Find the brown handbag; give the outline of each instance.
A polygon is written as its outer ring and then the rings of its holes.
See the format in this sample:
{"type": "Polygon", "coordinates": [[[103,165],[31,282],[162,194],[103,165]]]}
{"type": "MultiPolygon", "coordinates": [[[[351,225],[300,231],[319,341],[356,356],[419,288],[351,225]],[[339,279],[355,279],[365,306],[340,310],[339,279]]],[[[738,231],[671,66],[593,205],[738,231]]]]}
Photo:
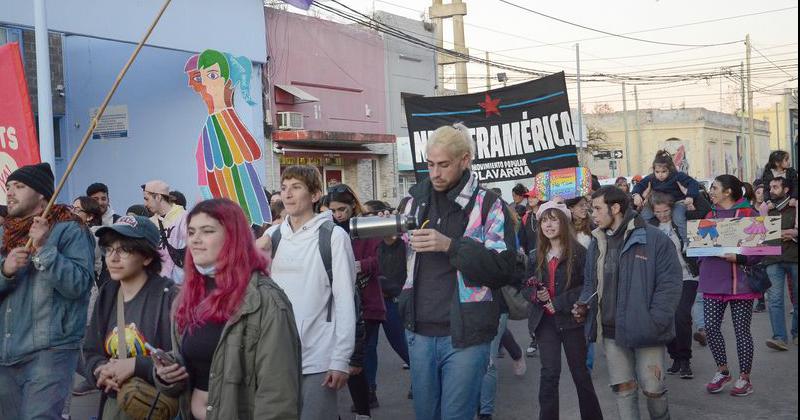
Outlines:
{"type": "MultiPolygon", "coordinates": [[[[126,415],[135,420],[170,420],[175,418],[179,410],[179,404],[177,399],[164,395],[148,382],[137,377],[131,377],[122,384],[117,395],[117,404],[126,415]]],[[[124,301],[121,287],[117,295],[117,311],[118,359],[129,356],[125,334],[124,301]]]]}

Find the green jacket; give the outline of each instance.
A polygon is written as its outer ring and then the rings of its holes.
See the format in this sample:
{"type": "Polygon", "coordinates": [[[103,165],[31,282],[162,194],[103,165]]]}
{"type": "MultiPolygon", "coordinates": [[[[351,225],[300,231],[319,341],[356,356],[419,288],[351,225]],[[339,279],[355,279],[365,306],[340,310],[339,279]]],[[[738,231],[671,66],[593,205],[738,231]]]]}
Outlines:
{"type": "MultiPolygon", "coordinates": [[[[265,274],[253,273],[240,308],[225,325],[213,356],[210,369],[207,420],[241,420],[252,419],[295,420],[300,417],[301,397],[301,346],[290,302],[282,290],[265,274]]],[[[155,373],[156,387],[166,395],[180,398],[181,418],[192,418],[190,407],[192,388],[189,380],[169,385],[163,384],[155,373]]],[[[180,348],[182,337],[177,330],[173,317],[172,337],[173,355],[183,364],[180,348]]]]}

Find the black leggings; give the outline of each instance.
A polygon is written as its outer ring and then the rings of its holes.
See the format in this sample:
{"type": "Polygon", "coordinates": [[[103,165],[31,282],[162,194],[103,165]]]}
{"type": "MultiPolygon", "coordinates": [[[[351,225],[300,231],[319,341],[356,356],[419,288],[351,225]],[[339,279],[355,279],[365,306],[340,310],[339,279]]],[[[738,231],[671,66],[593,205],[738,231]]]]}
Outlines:
{"type": "Polygon", "coordinates": [[[357,375],[350,376],[348,380],[348,386],[355,410],[356,414],[370,416],[369,392],[370,391],[366,375],[364,369],[362,372],[357,375]]]}
{"type": "Polygon", "coordinates": [[[751,332],[752,309],[753,305],[752,300],[733,300],[726,302],[716,299],[704,298],[704,313],[708,343],[717,366],[728,365],[724,338],[721,331],[721,324],[724,317],[726,306],[730,305],[736,341],[737,354],[739,363],[740,374],[747,374],[751,372],[754,348],[751,332]]]}

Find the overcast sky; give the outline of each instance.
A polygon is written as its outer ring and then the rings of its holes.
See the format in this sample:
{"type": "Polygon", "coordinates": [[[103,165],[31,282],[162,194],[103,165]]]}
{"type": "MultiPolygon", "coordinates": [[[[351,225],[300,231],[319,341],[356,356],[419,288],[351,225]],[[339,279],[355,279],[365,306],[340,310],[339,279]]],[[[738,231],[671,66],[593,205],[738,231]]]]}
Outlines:
{"type": "MultiPolygon", "coordinates": [[[[714,44],[743,40],[748,32],[757,51],[752,52],[753,85],[756,108],[774,106],[783,87],[797,88],[798,16],[797,1],[783,0],[744,1],[740,0],[717,1],[663,0],[563,1],[544,2],[525,0],[508,0],[514,3],[571,22],[613,33],[666,43],[697,45],[714,44]],[[789,8],[785,10],[694,25],[685,24],[789,8]],[[644,32],[640,31],[677,25],[686,26],[644,32]]],[[[543,71],[576,73],[575,43],[580,42],[581,73],[586,76],[596,72],[649,76],[712,72],[728,66],[737,73],[745,55],[744,42],[713,47],[669,46],[617,38],[555,21],[495,0],[468,0],[468,14],[465,18],[466,43],[472,55],[483,58],[488,50],[491,60],[543,71]]],[[[715,77],[709,80],[687,81],[638,87],[640,108],[696,107],[732,112],[740,106],[739,84],[724,77],[715,77]]],[[[431,4],[428,0],[338,0],[361,11],[383,10],[418,20],[431,4]]],[[[590,113],[596,104],[606,103],[616,110],[622,110],[621,85],[604,82],[585,82],[580,85],[585,109],[590,113]]],[[[470,91],[485,90],[485,67],[481,64],[469,64],[470,91]]],[[[507,72],[511,83],[528,80],[531,76],[507,72]]],[[[568,82],[571,103],[576,106],[577,98],[574,82],[568,82]]],[[[452,31],[448,24],[445,28],[446,47],[451,47],[452,31]]],[[[628,85],[628,108],[633,109],[633,87],[628,85]]],[[[504,70],[492,69],[493,74],[504,70]]],[[[342,7],[329,2],[332,7],[342,7]]]]}

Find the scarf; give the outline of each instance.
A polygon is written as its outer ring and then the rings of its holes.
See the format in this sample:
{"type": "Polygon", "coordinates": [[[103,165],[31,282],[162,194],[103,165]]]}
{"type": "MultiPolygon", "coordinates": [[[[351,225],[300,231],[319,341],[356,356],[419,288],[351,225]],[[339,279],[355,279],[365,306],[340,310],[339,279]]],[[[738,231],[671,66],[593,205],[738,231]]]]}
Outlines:
{"type": "MultiPolygon", "coordinates": [[[[25,246],[29,238],[29,231],[33,223],[33,217],[22,218],[14,217],[7,217],[3,225],[4,230],[2,239],[3,243],[0,252],[3,255],[7,255],[13,249],[18,247],[25,246]]],[[[83,225],[82,220],[77,216],[73,214],[69,207],[65,205],[57,204],[52,207],[46,218],[51,228],[58,222],[75,221],[83,225]]]]}

